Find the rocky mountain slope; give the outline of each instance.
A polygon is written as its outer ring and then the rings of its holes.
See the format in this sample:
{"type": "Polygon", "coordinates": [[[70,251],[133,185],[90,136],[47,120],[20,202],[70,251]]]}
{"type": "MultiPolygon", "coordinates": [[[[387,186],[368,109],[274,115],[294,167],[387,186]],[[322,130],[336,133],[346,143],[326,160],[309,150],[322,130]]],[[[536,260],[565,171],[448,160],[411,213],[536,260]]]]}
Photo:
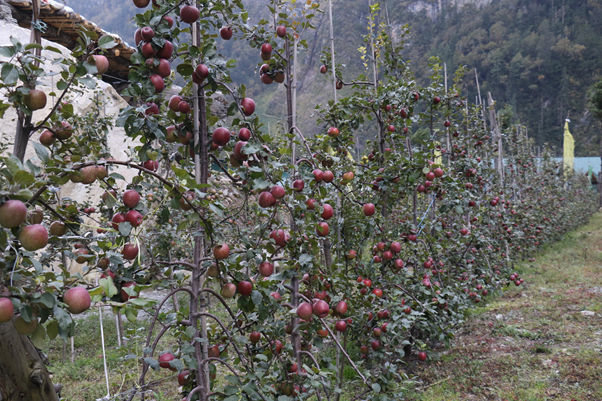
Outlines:
{"type": "MultiPolygon", "coordinates": [[[[404,24],[409,24],[411,29],[403,56],[409,60],[418,79],[428,75],[428,58],[437,55],[452,73],[461,64],[477,70],[482,94],[491,91],[507,123],[520,123],[528,127],[529,133],[540,145],[547,142],[557,145],[561,144],[563,120],[568,117],[572,119],[578,156],[594,155],[598,153],[597,138],[601,124],[587,114],[587,90],[597,78],[602,64],[602,48],[598,45],[602,32],[602,0],[562,0],[549,1],[513,0],[400,0],[380,3],[381,11],[387,6],[393,31],[399,31],[404,24]]],[[[318,132],[311,111],[315,103],[330,100],[330,79],[319,74],[320,52],[329,48],[329,27],[327,14],[318,14],[314,21],[317,30],[305,35],[311,46],[300,56],[301,64],[299,99],[300,125],[308,132],[318,132]]],[[[362,36],[367,33],[368,0],[333,0],[335,44],[338,60],[345,65],[344,75],[347,80],[364,71],[358,48],[364,45],[362,36]]],[[[256,73],[259,60],[254,51],[242,41],[231,41],[223,44],[222,52],[238,61],[233,73],[234,82],[244,83],[250,92],[259,102],[259,110],[270,122],[271,127],[278,125],[279,120],[268,116],[284,116],[282,88],[262,85],[256,73]]],[[[131,17],[137,11],[130,1],[116,0],[98,0],[94,2],[67,0],[68,5],[105,28],[131,40],[133,33],[131,17]]],[[[266,2],[262,0],[246,0],[245,4],[252,22],[267,16],[266,2]]],[[[473,71],[463,81],[464,90],[473,102],[478,92],[473,71]]],[[[380,12],[380,22],[384,21],[384,12],[380,12]]]]}

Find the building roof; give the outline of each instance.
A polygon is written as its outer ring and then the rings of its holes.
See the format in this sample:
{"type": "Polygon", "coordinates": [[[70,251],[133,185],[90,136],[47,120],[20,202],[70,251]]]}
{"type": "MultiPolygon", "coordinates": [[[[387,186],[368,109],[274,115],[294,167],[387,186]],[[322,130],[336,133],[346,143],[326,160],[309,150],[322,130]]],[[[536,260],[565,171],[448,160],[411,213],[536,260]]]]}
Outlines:
{"type": "MultiPolygon", "coordinates": [[[[40,0],[40,19],[46,26],[41,34],[44,39],[60,44],[71,50],[76,46],[78,26],[97,32],[99,37],[107,35],[111,36],[117,44],[113,49],[108,50],[105,54],[109,61],[109,69],[103,78],[107,82],[126,80],[130,69],[130,57],[137,50],[128,44],[117,35],[109,33],[92,22],[87,20],[69,7],[52,0],[40,0]]],[[[32,11],[32,0],[4,0],[13,10],[13,16],[21,27],[31,29],[32,11]]]]}

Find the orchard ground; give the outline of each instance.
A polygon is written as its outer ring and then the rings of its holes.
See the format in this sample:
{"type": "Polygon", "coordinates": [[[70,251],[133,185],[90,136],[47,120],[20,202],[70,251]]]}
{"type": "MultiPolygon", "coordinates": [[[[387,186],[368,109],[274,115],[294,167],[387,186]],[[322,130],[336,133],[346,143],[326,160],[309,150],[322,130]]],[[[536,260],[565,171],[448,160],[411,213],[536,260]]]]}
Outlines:
{"type": "MultiPolygon", "coordinates": [[[[488,303],[476,309],[458,334],[451,349],[439,349],[437,354],[430,353],[428,362],[418,362],[415,357],[406,368],[418,380],[417,389],[406,398],[413,401],[482,400],[534,401],[549,400],[602,400],[602,214],[597,213],[588,225],[566,235],[562,241],[551,245],[537,255],[535,263],[524,263],[515,269],[526,280],[523,286],[511,288],[502,295],[493,297],[488,303]]],[[[67,350],[66,361],[62,362],[63,345],[60,340],[50,341],[48,351],[55,382],[65,385],[62,395],[64,400],[95,400],[106,395],[98,314],[94,313],[77,322],[75,342],[75,363],[69,362],[69,346],[67,350]]],[[[141,369],[134,359],[124,360],[125,354],[141,353],[143,345],[133,342],[123,349],[118,349],[114,316],[106,309],[104,323],[108,368],[110,373],[111,395],[128,390],[141,369]]],[[[174,400],[179,395],[175,373],[163,370],[152,373],[149,380],[157,382],[147,400],[174,400]]],[[[126,329],[136,331],[140,343],[146,338],[147,319],[140,319],[138,326],[126,322],[126,329]]],[[[173,337],[164,337],[157,351],[168,351],[171,344],[176,349],[173,337]]]]}
{"type": "Polygon", "coordinates": [[[444,350],[428,363],[413,367],[413,372],[423,381],[422,392],[417,392],[409,398],[416,401],[463,400],[512,400],[529,401],[554,400],[602,400],[602,214],[597,213],[587,225],[566,235],[562,241],[551,245],[536,257],[536,263],[519,265],[516,270],[525,278],[525,285],[511,290],[474,311],[470,319],[457,335],[454,346],[448,350],[444,350]]]}

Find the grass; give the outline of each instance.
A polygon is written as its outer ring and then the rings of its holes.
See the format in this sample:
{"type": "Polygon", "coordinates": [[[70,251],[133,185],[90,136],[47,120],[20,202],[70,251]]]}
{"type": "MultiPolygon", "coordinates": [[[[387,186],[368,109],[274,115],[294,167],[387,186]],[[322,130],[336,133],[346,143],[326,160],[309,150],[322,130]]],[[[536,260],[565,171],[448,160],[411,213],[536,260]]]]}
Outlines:
{"type": "MultiPolygon", "coordinates": [[[[506,401],[577,400],[602,400],[602,214],[597,214],[587,226],[569,234],[561,241],[548,247],[539,254],[535,263],[518,265],[516,269],[525,280],[524,286],[513,288],[473,311],[465,326],[457,335],[453,347],[429,354],[428,362],[413,362],[409,369],[419,381],[419,387],[406,396],[409,401],[487,400],[506,401]],[[595,312],[594,316],[585,315],[582,311],[595,312]]],[[[68,346],[66,358],[62,359],[63,345],[60,339],[49,342],[47,352],[53,364],[50,369],[54,376],[53,381],[64,385],[63,400],[95,400],[106,395],[98,313],[94,313],[77,323],[75,341],[75,362],[70,363],[68,346]]],[[[108,310],[105,314],[104,326],[111,395],[128,390],[138,376],[140,367],[135,358],[128,359],[127,355],[141,354],[142,345],[134,341],[126,347],[118,347],[114,317],[108,310]]],[[[146,399],[159,401],[180,399],[175,374],[163,370],[159,372],[149,371],[147,380],[160,381],[146,399]]],[[[140,321],[138,327],[126,322],[126,329],[134,333],[141,343],[146,336],[146,328],[140,321]]],[[[176,340],[165,336],[156,350],[167,350],[176,340]]],[[[356,373],[347,367],[344,373],[345,378],[351,379],[356,373]]]]}
{"type": "Polygon", "coordinates": [[[488,400],[504,401],[579,400],[602,400],[602,275],[602,214],[596,214],[589,224],[569,234],[561,241],[548,247],[537,256],[535,263],[521,264],[515,269],[525,278],[525,286],[513,288],[472,313],[471,317],[456,337],[454,346],[433,356],[428,363],[414,366],[414,372],[422,381],[422,385],[407,397],[413,401],[488,400]],[[596,312],[593,316],[580,313],[583,311],[596,312]]]}

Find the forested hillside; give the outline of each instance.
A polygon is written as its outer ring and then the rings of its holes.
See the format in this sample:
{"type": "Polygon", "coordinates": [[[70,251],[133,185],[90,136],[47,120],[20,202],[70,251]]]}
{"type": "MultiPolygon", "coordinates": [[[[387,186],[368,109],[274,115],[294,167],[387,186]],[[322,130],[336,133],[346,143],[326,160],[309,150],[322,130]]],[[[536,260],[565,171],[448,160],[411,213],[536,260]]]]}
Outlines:
{"type": "MultiPolygon", "coordinates": [[[[446,63],[450,73],[461,65],[477,69],[482,97],[490,91],[507,118],[527,126],[529,134],[540,144],[547,142],[560,146],[564,118],[571,118],[577,156],[596,155],[600,152],[596,141],[601,129],[600,123],[587,114],[587,91],[601,73],[602,57],[602,0],[561,0],[435,1],[402,1],[387,2],[389,18],[394,33],[399,33],[404,24],[409,24],[410,30],[404,55],[419,80],[428,76],[428,57],[437,56],[446,63]]],[[[358,49],[363,43],[363,37],[367,32],[368,0],[333,0],[335,43],[338,61],[344,65],[344,78],[349,81],[364,69],[358,49]]],[[[320,14],[313,20],[317,29],[306,34],[319,39],[316,46],[308,48],[301,59],[302,81],[299,87],[299,109],[303,117],[299,124],[308,132],[317,132],[309,104],[316,100],[327,101],[331,96],[331,80],[319,73],[321,50],[328,50],[328,14],[320,14]]],[[[236,55],[238,67],[233,77],[236,82],[244,83],[252,95],[260,100],[259,111],[266,115],[283,110],[282,88],[260,84],[257,70],[261,58],[246,43],[239,41],[224,42],[224,54],[231,56],[236,55]]],[[[118,33],[131,42],[134,30],[129,18],[136,10],[129,0],[100,0],[93,2],[67,0],[68,5],[111,32],[118,33]]],[[[245,3],[254,22],[269,16],[265,0],[250,0],[245,3]]],[[[473,71],[463,79],[469,99],[475,99],[478,92],[473,71]]],[[[385,21],[385,3],[381,3],[380,23],[385,21]]]]}

